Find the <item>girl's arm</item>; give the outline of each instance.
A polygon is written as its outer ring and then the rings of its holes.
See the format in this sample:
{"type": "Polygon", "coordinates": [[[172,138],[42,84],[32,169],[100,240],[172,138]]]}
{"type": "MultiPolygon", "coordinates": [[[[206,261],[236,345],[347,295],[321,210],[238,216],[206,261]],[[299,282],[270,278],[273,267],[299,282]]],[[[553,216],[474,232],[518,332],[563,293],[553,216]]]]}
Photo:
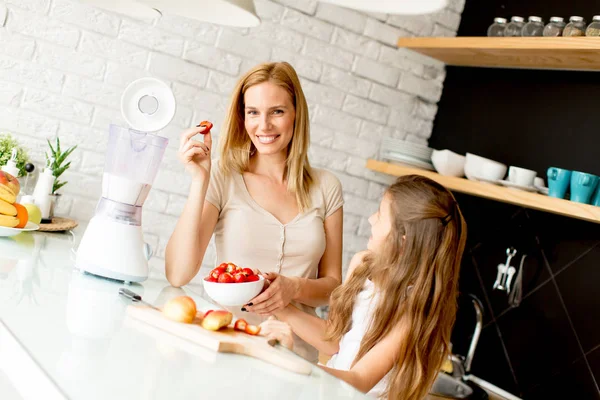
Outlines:
{"type": "Polygon", "coordinates": [[[326,321],[317,317],[304,312],[292,305],[289,305],[276,313],[276,317],[280,320],[290,325],[293,332],[305,341],[314,347],[320,352],[330,356],[337,353],[339,349],[339,342],[330,342],[323,339],[326,331],[327,325],[326,321]]]}
{"type": "Polygon", "coordinates": [[[192,182],[189,195],[182,213],[170,238],[166,248],[165,258],[167,279],[174,287],[180,287],[190,282],[199,271],[207,247],[216,226],[218,218],[218,209],[210,203],[204,201],[209,181],[197,180],[192,182]]]}
{"type": "Polygon", "coordinates": [[[321,366],[323,370],[343,380],[364,393],[370,391],[393,367],[397,363],[397,359],[401,341],[400,329],[397,328],[393,330],[378,343],[367,353],[348,371],[344,371],[321,366]]]}

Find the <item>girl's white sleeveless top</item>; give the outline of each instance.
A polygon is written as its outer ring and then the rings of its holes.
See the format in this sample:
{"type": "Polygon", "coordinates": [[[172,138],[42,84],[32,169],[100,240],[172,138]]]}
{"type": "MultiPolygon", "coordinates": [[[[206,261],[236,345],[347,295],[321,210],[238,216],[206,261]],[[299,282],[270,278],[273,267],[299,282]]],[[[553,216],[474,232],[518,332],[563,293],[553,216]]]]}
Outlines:
{"type": "MultiPolygon", "coordinates": [[[[367,279],[362,290],[357,296],[354,306],[352,316],[352,327],[341,339],[338,353],[333,356],[327,364],[328,367],[341,370],[350,370],[352,364],[359,350],[361,341],[365,335],[371,323],[378,300],[378,295],[375,290],[375,287],[372,281],[367,279]]],[[[369,396],[380,398],[388,385],[389,373],[368,392],[369,396]]]]}

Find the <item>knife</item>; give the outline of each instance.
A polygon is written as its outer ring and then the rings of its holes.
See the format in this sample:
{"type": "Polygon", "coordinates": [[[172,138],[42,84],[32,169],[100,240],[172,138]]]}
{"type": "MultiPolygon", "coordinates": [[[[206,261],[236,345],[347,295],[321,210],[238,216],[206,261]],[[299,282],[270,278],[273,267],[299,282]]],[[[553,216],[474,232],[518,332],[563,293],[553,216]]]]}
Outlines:
{"type": "Polygon", "coordinates": [[[162,311],[160,309],[149,303],[142,300],[142,297],[136,293],[128,289],[124,288],[120,288],[119,291],[119,295],[121,295],[129,299],[134,302],[138,302],[154,309],[158,311],[162,311]]]}

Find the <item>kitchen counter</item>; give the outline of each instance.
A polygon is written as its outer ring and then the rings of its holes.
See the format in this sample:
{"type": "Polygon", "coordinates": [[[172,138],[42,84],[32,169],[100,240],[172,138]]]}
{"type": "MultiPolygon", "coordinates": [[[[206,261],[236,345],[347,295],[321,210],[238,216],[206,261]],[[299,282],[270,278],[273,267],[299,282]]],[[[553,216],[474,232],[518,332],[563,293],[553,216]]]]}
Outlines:
{"type": "MultiPolygon", "coordinates": [[[[2,400],[25,399],[65,400],[173,399],[339,399],[367,399],[365,395],[315,366],[310,376],[302,376],[245,356],[217,353],[143,324],[126,316],[125,310],[129,302],[118,295],[118,289],[125,284],[81,273],[74,269],[75,250],[82,230],[78,227],[74,234],[24,233],[12,238],[0,238],[0,389],[2,400]]],[[[144,300],[159,306],[172,297],[185,294],[194,298],[200,310],[214,309],[200,285],[192,284],[180,289],[171,287],[161,273],[154,272],[146,282],[127,287],[143,296],[144,300]]]]}

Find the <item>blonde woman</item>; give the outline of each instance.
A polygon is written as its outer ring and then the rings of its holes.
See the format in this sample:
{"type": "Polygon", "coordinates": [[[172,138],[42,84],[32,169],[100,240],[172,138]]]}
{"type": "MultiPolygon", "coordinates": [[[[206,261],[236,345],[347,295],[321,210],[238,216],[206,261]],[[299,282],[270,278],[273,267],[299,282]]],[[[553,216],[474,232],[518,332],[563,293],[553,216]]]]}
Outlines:
{"type": "MultiPolygon", "coordinates": [[[[185,207],[166,248],[166,276],[173,286],[184,286],[198,273],[211,235],[215,234],[218,264],[226,262],[260,270],[270,283],[268,288],[239,311],[249,323],[256,323],[291,304],[314,316],[314,308],[328,303],[331,294],[341,281],[343,201],[340,181],[328,171],[311,168],[307,154],[310,141],[308,108],[297,74],[287,62],[260,64],[245,74],[235,87],[222,135],[218,165],[212,165],[210,156],[212,143],[210,133],[205,135],[204,144],[191,138],[204,131],[204,127],[191,128],[182,133],[179,156],[193,180],[185,207]]],[[[296,337],[295,352],[312,361],[318,359],[316,350],[296,337]]]]}

